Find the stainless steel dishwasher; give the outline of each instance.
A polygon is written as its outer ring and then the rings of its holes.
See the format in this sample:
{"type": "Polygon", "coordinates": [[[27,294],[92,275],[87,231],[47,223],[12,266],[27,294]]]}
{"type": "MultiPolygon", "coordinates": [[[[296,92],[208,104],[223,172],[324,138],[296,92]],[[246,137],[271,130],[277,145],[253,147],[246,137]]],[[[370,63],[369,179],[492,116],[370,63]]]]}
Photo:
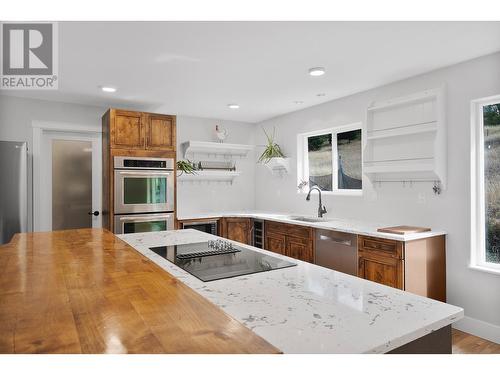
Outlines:
{"type": "Polygon", "coordinates": [[[341,272],[356,276],[357,274],[357,235],[338,231],[316,229],[315,254],[315,264],[341,272]]]}

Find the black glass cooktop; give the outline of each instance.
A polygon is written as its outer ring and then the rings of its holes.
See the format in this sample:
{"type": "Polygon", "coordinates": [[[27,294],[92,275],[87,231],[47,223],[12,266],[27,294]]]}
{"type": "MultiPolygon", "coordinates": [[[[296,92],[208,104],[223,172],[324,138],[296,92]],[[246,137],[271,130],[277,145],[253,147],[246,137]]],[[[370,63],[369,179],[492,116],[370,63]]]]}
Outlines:
{"type": "Polygon", "coordinates": [[[203,281],[210,281],[284,268],[294,266],[297,264],[245,248],[231,243],[227,241],[218,240],[213,241],[181,245],[169,246],[152,247],[151,250],[199,279],[203,281]]]}

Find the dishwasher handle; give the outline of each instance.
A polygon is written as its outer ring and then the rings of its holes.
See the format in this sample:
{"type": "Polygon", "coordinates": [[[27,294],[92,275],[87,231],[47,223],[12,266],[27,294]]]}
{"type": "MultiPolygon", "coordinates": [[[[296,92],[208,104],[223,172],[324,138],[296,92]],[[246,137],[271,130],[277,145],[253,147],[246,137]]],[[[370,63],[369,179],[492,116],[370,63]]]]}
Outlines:
{"type": "Polygon", "coordinates": [[[345,240],[331,237],[321,234],[320,237],[321,240],[326,240],[339,244],[347,246],[352,246],[352,241],[350,240],[345,240]]]}

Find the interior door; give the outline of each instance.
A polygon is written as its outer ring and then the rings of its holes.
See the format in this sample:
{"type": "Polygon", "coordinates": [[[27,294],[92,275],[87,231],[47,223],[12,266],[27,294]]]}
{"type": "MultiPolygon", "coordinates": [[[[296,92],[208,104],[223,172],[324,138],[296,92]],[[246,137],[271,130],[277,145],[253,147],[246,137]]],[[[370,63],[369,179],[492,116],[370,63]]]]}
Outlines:
{"type": "Polygon", "coordinates": [[[102,227],[101,204],[102,197],[101,180],[101,137],[99,133],[83,133],[56,131],[44,131],[42,138],[40,153],[40,190],[39,194],[34,195],[40,200],[34,204],[39,206],[39,214],[35,224],[35,230],[55,230],[97,227],[102,227]]]}

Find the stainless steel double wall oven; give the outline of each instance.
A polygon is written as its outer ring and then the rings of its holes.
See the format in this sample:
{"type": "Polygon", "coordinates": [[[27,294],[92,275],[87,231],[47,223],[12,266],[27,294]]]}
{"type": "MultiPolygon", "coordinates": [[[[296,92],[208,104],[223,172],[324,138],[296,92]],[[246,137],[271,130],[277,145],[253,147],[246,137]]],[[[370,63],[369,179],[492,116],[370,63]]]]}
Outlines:
{"type": "Polygon", "coordinates": [[[129,233],[168,230],[174,229],[175,190],[174,177],[174,158],[159,158],[114,156],[114,229],[115,233],[129,233]]]}

